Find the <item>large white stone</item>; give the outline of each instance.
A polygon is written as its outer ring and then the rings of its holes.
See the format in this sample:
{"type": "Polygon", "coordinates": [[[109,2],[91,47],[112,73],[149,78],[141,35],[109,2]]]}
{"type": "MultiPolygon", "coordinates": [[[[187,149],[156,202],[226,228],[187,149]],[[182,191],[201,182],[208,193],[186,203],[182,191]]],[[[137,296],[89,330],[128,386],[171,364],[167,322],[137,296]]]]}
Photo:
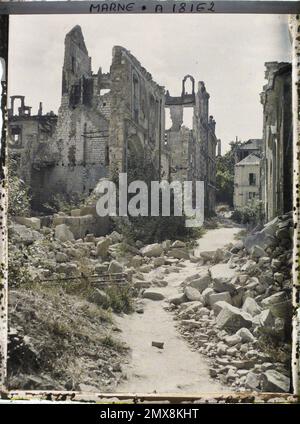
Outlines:
{"type": "Polygon", "coordinates": [[[242,342],[254,342],[255,340],[255,338],[249,330],[250,329],[244,328],[240,328],[242,329],[238,330],[236,334],[242,339],[242,342]]]}
{"type": "Polygon", "coordinates": [[[209,298],[211,294],[215,293],[213,289],[209,287],[205,289],[202,293],[203,299],[204,299],[204,303],[205,305],[209,305],[209,298]]]}
{"type": "Polygon", "coordinates": [[[290,391],[290,379],[284,375],[275,370],[268,370],[262,374],[262,390],[265,392],[281,392],[286,393],[290,391]]]}
{"type": "Polygon", "coordinates": [[[73,234],[70,230],[66,224],[60,224],[55,227],[55,238],[63,242],[68,241],[74,241],[75,239],[73,234]]]}
{"type": "Polygon", "coordinates": [[[40,230],[41,226],[41,222],[40,218],[34,217],[15,217],[15,221],[20,224],[25,225],[25,226],[34,230],[40,230]]]}
{"type": "Polygon", "coordinates": [[[143,294],[143,298],[152,299],[150,300],[156,301],[163,300],[164,298],[164,296],[160,291],[152,289],[146,289],[143,294]]]}
{"type": "Polygon", "coordinates": [[[215,265],[210,268],[210,272],[213,283],[220,287],[219,291],[221,291],[221,286],[225,283],[229,283],[235,276],[235,272],[232,268],[231,269],[227,263],[223,264],[219,264],[215,265]]]}
{"type": "Polygon", "coordinates": [[[187,283],[191,287],[193,287],[200,291],[201,293],[208,287],[211,282],[211,278],[209,272],[206,270],[200,274],[198,274],[197,278],[193,279],[187,283]]]}
{"type": "Polygon", "coordinates": [[[258,315],[261,311],[261,309],[253,298],[249,297],[247,297],[242,307],[242,310],[248,313],[252,316],[258,315]]]}
{"type": "Polygon", "coordinates": [[[252,327],[252,319],[251,315],[229,304],[221,310],[216,319],[216,323],[218,327],[224,329],[232,331],[236,331],[243,327],[248,328],[252,327]]]}
{"type": "Polygon", "coordinates": [[[292,314],[292,303],[290,299],[287,299],[287,296],[285,292],[278,292],[262,300],[262,304],[264,308],[269,308],[274,316],[279,318],[290,319],[292,314]]]}
{"type": "Polygon", "coordinates": [[[141,254],[148,257],[158,257],[163,253],[163,249],[161,245],[159,243],[155,243],[153,244],[147,245],[141,249],[140,250],[141,254]]]}
{"type": "Polygon", "coordinates": [[[42,234],[36,231],[26,227],[25,225],[15,224],[13,224],[13,225],[9,227],[9,236],[13,241],[14,243],[19,244],[17,243],[28,245],[32,244],[33,242],[38,240],[42,238],[42,234]]]}
{"type": "Polygon", "coordinates": [[[123,265],[118,262],[119,261],[113,260],[110,263],[108,268],[108,272],[113,274],[114,273],[122,273],[123,271],[123,265]]]}
{"type": "Polygon", "coordinates": [[[98,257],[105,258],[108,256],[108,250],[112,243],[112,240],[108,237],[104,237],[98,241],[96,249],[96,254],[98,257]]]}
{"type": "Polygon", "coordinates": [[[214,303],[212,307],[213,310],[215,315],[217,316],[221,311],[224,307],[225,308],[228,303],[229,302],[223,301],[218,301],[214,303]]]}
{"type": "Polygon", "coordinates": [[[173,242],[171,246],[173,248],[185,248],[186,246],[186,245],[183,241],[177,240],[173,242]]]}
{"type": "Polygon", "coordinates": [[[226,302],[229,304],[233,303],[229,292],[224,292],[222,293],[216,293],[210,294],[209,299],[209,303],[211,307],[217,302],[222,301],[226,302]]]}
{"type": "Polygon", "coordinates": [[[187,286],[184,291],[186,298],[190,301],[199,301],[203,300],[203,298],[198,290],[195,288],[187,286]]]}

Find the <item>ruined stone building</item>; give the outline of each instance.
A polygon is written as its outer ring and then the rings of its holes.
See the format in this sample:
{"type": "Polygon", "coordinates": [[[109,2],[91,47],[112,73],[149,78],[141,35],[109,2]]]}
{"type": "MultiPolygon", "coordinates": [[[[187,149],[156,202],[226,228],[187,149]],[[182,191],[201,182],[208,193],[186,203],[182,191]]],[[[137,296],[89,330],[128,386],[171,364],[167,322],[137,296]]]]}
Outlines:
{"type": "Polygon", "coordinates": [[[234,184],[234,208],[243,207],[255,201],[260,199],[260,158],[253,153],[251,153],[235,165],[234,184]]]}
{"type": "Polygon", "coordinates": [[[291,211],[293,206],[292,199],[293,157],[293,140],[292,117],[292,67],[290,63],[269,62],[265,64],[266,68],[266,75],[267,83],[264,87],[261,96],[261,102],[263,106],[264,121],[263,122],[263,154],[261,171],[262,189],[262,198],[264,209],[265,220],[268,221],[278,215],[291,211]]]}
{"type": "Polygon", "coordinates": [[[263,106],[263,139],[251,139],[237,148],[235,154],[236,159],[234,185],[234,207],[244,206],[254,199],[262,200],[262,207],[261,214],[264,221],[269,221],[276,216],[281,215],[292,210],[293,151],[292,108],[292,67],[290,63],[267,62],[265,66],[267,83],[263,88],[261,95],[261,102],[263,106]]]}
{"type": "Polygon", "coordinates": [[[171,153],[170,158],[170,179],[196,181],[204,181],[205,193],[205,208],[207,213],[212,213],[215,209],[216,185],[216,150],[220,148],[220,143],[215,134],[215,122],[212,116],[209,116],[209,95],[206,90],[204,82],[198,82],[197,90],[195,93],[195,81],[192,76],[188,75],[183,78],[181,96],[175,97],[170,96],[169,92],[166,93],[166,108],[170,108],[170,114],[172,122],[171,128],[166,131],[166,141],[171,153]],[[191,130],[183,125],[183,114],[184,108],[193,108],[193,122],[191,130]],[[187,92],[185,85],[188,78],[192,84],[192,89],[190,93],[187,92]]]}
{"type": "Polygon", "coordinates": [[[55,165],[55,161],[59,158],[52,152],[51,147],[53,138],[57,124],[57,116],[52,112],[45,114],[42,113],[42,104],[40,104],[37,115],[32,115],[30,107],[26,106],[24,96],[12,96],[10,106],[8,110],[9,134],[9,147],[20,170],[20,175],[25,182],[30,186],[34,187],[40,184],[39,180],[43,177],[40,169],[46,169],[55,165]]]}
{"type": "Polygon", "coordinates": [[[57,116],[52,113],[43,115],[41,105],[37,115],[32,115],[22,96],[13,96],[9,116],[9,132],[12,150],[20,160],[20,176],[30,185],[33,194],[34,206],[37,210],[53,194],[61,194],[67,197],[87,195],[92,191],[101,177],[112,177],[118,172],[125,172],[142,162],[146,158],[152,163],[159,179],[199,179],[205,181],[206,193],[206,212],[213,212],[215,204],[215,158],[218,141],[215,134],[215,122],[209,114],[208,103],[209,96],[202,81],[198,83],[196,93],[194,77],[187,76],[183,79],[181,96],[173,97],[161,86],[155,82],[150,74],[130,52],[123,47],[115,46],[112,52],[112,61],[109,73],[103,73],[100,67],[97,73],[92,72],[91,62],[80,27],[76,26],[65,36],[65,49],[62,76],[62,89],[61,104],[57,116]],[[182,112],[185,107],[193,108],[193,128],[189,129],[182,126],[182,112]],[[172,126],[170,130],[165,130],[165,111],[167,107],[171,110],[172,126]],[[192,89],[190,93],[186,93],[185,84],[187,79],[192,80],[192,89]],[[13,104],[17,97],[21,97],[21,107],[16,111],[13,104]]]}

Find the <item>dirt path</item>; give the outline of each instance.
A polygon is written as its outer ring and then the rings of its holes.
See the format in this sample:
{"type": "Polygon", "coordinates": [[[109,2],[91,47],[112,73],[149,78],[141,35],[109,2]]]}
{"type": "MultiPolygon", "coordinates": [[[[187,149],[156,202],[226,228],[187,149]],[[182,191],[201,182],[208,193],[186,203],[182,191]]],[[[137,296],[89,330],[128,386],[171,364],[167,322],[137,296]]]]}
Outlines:
{"type": "MultiPolygon", "coordinates": [[[[131,362],[123,365],[123,370],[128,379],[123,381],[117,387],[118,392],[150,393],[155,391],[161,393],[187,392],[191,393],[202,392],[217,392],[223,389],[220,383],[209,378],[208,365],[204,357],[197,352],[192,350],[180,336],[175,327],[176,322],[170,313],[163,308],[168,304],[164,301],[155,301],[144,299],[144,314],[136,313],[117,318],[118,324],[122,331],[122,338],[131,348],[131,362]],[[159,349],[151,346],[152,341],[159,341],[164,342],[164,349],[159,349]]],[[[208,231],[199,241],[196,254],[208,250],[214,250],[234,241],[234,235],[241,230],[237,228],[221,228],[208,231]]],[[[185,260],[184,266],[179,273],[173,273],[165,275],[165,279],[169,283],[166,287],[158,289],[164,294],[166,299],[178,293],[178,286],[186,277],[199,271],[199,265],[185,260]]],[[[148,276],[152,278],[161,271],[157,269],[148,276]]]]}

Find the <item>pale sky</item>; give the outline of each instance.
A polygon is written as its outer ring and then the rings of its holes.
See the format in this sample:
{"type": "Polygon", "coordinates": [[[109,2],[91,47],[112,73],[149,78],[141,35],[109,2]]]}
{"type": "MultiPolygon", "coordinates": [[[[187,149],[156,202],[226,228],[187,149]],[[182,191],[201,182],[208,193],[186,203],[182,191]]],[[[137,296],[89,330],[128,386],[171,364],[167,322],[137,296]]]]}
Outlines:
{"type": "Polygon", "coordinates": [[[228,149],[228,143],[237,136],[241,139],[258,138],[262,137],[262,108],[259,95],[264,84],[264,61],[291,61],[291,48],[288,30],[287,15],[201,15],[52,15],[10,16],[8,95],[25,95],[26,105],[32,106],[32,113],[36,113],[41,100],[44,112],[52,110],[57,113],[61,95],[61,79],[63,60],[65,34],[77,23],[81,26],[87,48],[92,59],[92,68],[95,73],[101,65],[103,72],[109,72],[113,45],[120,45],[128,49],[152,75],[155,81],[169,90],[171,95],[181,95],[181,79],[187,74],[193,75],[196,81],[204,81],[210,96],[210,112],[216,120],[216,135],[222,142],[222,153],[228,149]]]}

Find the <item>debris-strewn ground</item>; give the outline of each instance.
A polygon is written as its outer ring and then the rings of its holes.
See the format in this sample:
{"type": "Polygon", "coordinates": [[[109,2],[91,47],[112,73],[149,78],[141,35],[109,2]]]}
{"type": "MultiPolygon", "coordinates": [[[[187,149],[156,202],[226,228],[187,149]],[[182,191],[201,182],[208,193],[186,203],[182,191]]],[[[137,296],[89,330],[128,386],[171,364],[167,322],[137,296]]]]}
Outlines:
{"type": "MultiPolygon", "coordinates": [[[[123,341],[133,347],[131,364],[134,368],[134,359],[147,364],[146,353],[137,354],[137,343],[141,343],[148,353],[153,356],[152,342],[164,342],[164,348],[157,352],[163,368],[172,333],[175,347],[169,353],[174,356],[179,370],[186,361],[186,356],[193,357],[183,344],[178,351],[187,352],[178,359],[175,354],[177,338],[170,310],[174,315],[179,331],[191,346],[192,353],[199,354],[198,370],[202,381],[239,390],[286,392],[290,390],[290,350],[292,237],[293,227],[290,213],[265,224],[263,229],[248,235],[243,230],[243,239],[226,246],[225,230],[231,232],[232,222],[223,220],[222,225],[230,228],[218,228],[216,220],[208,227],[201,246],[201,241],[167,240],[145,246],[141,241],[127,243],[123,236],[115,231],[102,238],[89,233],[82,239],[76,239],[66,224],[43,227],[37,218],[25,218],[24,225],[13,223],[9,228],[10,237],[9,256],[10,306],[9,383],[11,388],[78,390],[87,391],[109,391],[127,386],[121,383],[128,378],[126,362],[130,362],[128,351],[120,341],[121,337],[114,323],[117,313],[134,313],[133,319],[116,320],[123,331],[123,341]],[[156,338],[147,340],[146,347],[142,337],[134,337],[136,344],[130,342],[137,320],[140,316],[150,317],[149,332],[156,338]],[[91,284],[91,278],[101,279],[105,274],[110,279],[121,275],[122,279],[108,289],[91,284]],[[152,328],[161,328],[160,316],[166,323],[165,335],[153,333],[152,328]],[[206,355],[211,362],[210,375],[203,359],[206,355]],[[149,307],[149,302],[157,304],[155,308],[149,307]],[[218,240],[219,229],[223,236],[218,240]]],[[[174,365],[172,388],[185,391],[177,380],[178,371],[174,365]]],[[[130,369],[129,376],[144,378],[145,370],[138,367],[141,371],[130,369]]],[[[155,370],[156,363],[152,359],[149,363],[155,370]]],[[[152,379],[155,388],[157,379],[152,379]]]]}
{"type": "Polygon", "coordinates": [[[116,383],[122,377],[122,369],[121,365],[127,353],[126,347],[118,341],[118,329],[112,322],[112,314],[102,309],[98,306],[73,295],[69,295],[58,288],[43,289],[36,286],[33,290],[10,290],[9,295],[9,320],[11,324],[9,335],[10,340],[8,369],[9,377],[9,387],[13,389],[43,389],[95,391],[112,391],[116,383]]]}
{"type": "Polygon", "coordinates": [[[286,214],[266,224],[263,229],[248,236],[224,249],[199,253],[205,265],[199,272],[183,281],[181,291],[171,300],[180,331],[190,344],[202,354],[206,355],[211,361],[210,375],[235,389],[242,390],[252,390],[268,392],[290,392],[291,334],[291,326],[292,306],[291,301],[292,279],[291,275],[292,255],[292,237],[293,227],[291,214],[286,214]]]}

